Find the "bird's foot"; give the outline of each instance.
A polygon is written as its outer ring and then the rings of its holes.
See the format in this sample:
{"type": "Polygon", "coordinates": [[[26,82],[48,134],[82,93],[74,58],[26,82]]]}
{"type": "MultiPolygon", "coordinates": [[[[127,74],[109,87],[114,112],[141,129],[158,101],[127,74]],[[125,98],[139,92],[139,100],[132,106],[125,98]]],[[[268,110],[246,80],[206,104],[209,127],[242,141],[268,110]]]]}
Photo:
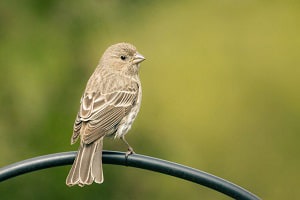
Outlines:
{"type": "Polygon", "coordinates": [[[127,157],[130,155],[135,153],[132,147],[131,148],[129,145],[128,150],[125,155],[127,157]]]}

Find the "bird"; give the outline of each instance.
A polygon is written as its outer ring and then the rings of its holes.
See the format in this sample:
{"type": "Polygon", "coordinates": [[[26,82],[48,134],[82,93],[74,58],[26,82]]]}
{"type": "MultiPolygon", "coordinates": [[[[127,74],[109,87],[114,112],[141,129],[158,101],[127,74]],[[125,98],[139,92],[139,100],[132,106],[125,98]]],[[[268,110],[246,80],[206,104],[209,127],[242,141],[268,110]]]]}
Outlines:
{"type": "Polygon", "coordinates": [[[95,70],[88,81],[80,102],[80,107],[75,120],[73,128],[73,133],[71,139],[71,144],[74,144],[77,140],[81,140],[78,152],[73,164],[66,179],[66,185],[70,186],[77,185],[82,187],[93,183],[93,182],[101,184],[104,180],[102,165],[102,157],[103,141],[104,137],[110,136],[121,139],[127,146],[128,150],[125,155],[127,156],[135,152],[124,137],[131,127],[140,109],[142,94],[141,83],[139,77],[139,73],[140,63],[145,60],[144,56],[138,52],[135,46],[129,43],[122,42],[109,46],[103,54],[95,70]]]}

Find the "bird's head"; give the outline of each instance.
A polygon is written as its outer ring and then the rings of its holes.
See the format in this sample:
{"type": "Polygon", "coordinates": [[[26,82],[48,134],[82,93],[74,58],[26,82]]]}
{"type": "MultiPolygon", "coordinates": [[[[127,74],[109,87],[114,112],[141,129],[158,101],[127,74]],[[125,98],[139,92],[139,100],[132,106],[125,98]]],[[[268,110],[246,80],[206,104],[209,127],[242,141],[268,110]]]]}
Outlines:
{"type": "Polygon", "coordinates": [[[136,47],[128,43],[119,43],[111,46],[105,51],[100,61],[100,65],[101,67],[122,72],[126,74],[128,74],[133,75],[138,74],[139,67],[141,62],[145,60],[145,59],[142,55],[137,52],[136,47]]]}

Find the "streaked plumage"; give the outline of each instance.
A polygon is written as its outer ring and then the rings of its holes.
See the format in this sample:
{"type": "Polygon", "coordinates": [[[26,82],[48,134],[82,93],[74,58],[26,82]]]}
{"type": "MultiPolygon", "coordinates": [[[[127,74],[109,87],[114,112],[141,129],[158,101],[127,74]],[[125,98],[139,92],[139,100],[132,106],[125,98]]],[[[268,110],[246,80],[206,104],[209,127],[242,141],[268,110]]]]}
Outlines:
{"type": "Polygon", "coordinates": [[[80,103],[80,108],[75,121],[73,133],[70,144],[74,144],[80,137],[80,147],[76,158],[66,180],[66,184],[70,186],[78,184],[80,186],[88,185],[94,182],[99,183],[103,183],[102,158],[103,138],[106,136],[113,136],[117,138],[121,138],[128,146],[128,153],[133,153],[133,149],[129,145],[125,139],[125,135],[130,128],[140,108],[142,92],[138,74],[140,62],[145,58],[138,53],[133,45],[126,43],[119,43],[109,47],[104,53],[97,67],[88,82],[80,103]]]}

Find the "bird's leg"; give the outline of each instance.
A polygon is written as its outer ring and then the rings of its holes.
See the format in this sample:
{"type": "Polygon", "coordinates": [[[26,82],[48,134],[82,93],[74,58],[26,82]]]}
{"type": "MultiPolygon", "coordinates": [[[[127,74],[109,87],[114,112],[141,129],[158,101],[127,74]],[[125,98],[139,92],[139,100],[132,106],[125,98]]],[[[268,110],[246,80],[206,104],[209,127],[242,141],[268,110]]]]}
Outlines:
{"type": "Polygon", "coordinates": [[[126,153],[126,157],[128,157],[130,155],[135,153],[133,149],[126,140],[125,137],[125,136],[124,134],[121,138],[123,142],[127,145],[128,149],[128,151],[126,153]]]}

